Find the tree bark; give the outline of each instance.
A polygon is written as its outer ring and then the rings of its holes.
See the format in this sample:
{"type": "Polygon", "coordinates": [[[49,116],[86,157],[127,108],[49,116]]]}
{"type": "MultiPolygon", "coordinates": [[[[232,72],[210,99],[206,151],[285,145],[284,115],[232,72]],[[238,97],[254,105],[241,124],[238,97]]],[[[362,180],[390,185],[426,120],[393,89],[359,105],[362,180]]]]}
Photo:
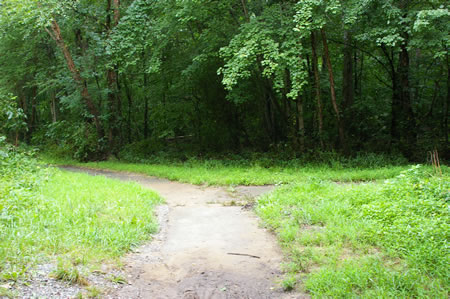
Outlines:
{"type": "Polygon", "coordinates": [[[247,0],[241,0],[242,7],[245,19],[248,21],[250,20],[247,8],[246,1],[247,0]]]}
{"type": "Polygon", "coordinates": [[[29,117],[28,127],[27,136],[27,142],[30,142],[35,128],[36,128],[37,118],[37,105],[36,101],[37,93],[37,86],[33,86],[31,89],[30,99],[31,107],[31,111],[29,117]]]}
{"type": "Polygon", "coordinates": [[[416,140],[415,119],[412,107],[410,84],[409,74],[410,68],[410,64],[409,53],[407,47],[407,42],[409,37],[407,33],[404,33],[405,42],[401,46],[401,50],[399,54],[399,70],[400,96],[403,114],[403,118],[404,124],[402,125],[403,129],[403,133],[409,146],[406,150],[406,154],[411,157],[412,151],[415,146],[416,140]]]}
{"type": "Polygon", "coordinates": [[[443,131],[445,138],[445,149],[448,149],[449,144],[448,127],[449,112],[450,96],[450,71],[449,56],[447,53],[446,57],[447,71],[447,96],[445,101],[444,99],[444,105],[443,126],[443,131]]]}
{"type": "Polygon", "coordinates": [[[303,101],[300,95],[299,95],[296,101],[298,119],[297,120],[298,122],[297,127],[298,125],[299,143],[299,149],[302,153],[305,149],[305,129],[304,120],[303,105],[303,101]]]}
{"type": "MultiPolygon", "coordinates": [[[[119,93],[118,73],[116,70],[116,66],[111,66],[107,71],[107,80],[109,92],[108,93],[108,99],[110,112],[108,136],[109,150],[110,153],[115,153],[117,145],[117,138],[120,142],[120,120],[121,116],[120,113],[121,107],[120,91],[119,93]]],[[[106,26],[109,31],[108,34],[110,33],[114,26],[118,24],[120,17],[120,10],[119,12],[120,0],[115,0],[111,3],[112,0],[107,0],[107,13],[106,26]],[[111,22],[110,12],[111,8],[111,4],[113,4],[113,16],[114,14],[112,25],[111,22]]]]}
{"type": "MultiPolygon", "coordinates": [[[[144,138],[148,138],[149,134],[148,123],[148,118],[149,100],[147,95],[145,92],[144,99],[144,138]]],[[[145,63],[144,66],[144,75],[143,73],[144,81],[144,89],[146,89],[148,84],[148,76],[146,72],[145,71],[145,63]]]]}
{"type": "Polygon", "coordinates": [[[356,85],[355,87],[355,91],[358,86],[358,93],[359,98],[362,98],[363,79],[364,61],[364,54],[361,50],[360,55],[360,67],[358,76],[359,80],[359,83],[357,87],[356,85]]]}
{"type": "Polygon", "coordinates": [[[353,105],[354,99],[354,91],[353,86],[354,88],[353,73],[353,49],[351,45],[352,43],[352,36],[349,31],[345,31],[344,34],[345,46],[344,44],[343,71],[343,103],[342,107],[345,114],[345,110],[353,105]]]}
{"type": "Polygon", "coordinates": [[[114,8],[114,26],[115,26],[119,23],[120,17],[120,0],[113,0],[114,8]]]}
{"type": "Polygon", "coordinates": [[[56,92],[53,91],[52,94],[51,98],[50,109],[51,113],[52,121],[54,124],[57,120],[57,109],[56,96],[56,92]]]}
{"type": "Polygon", "coordinates": [[[329,54],[328,45],[327,41],[326,34],[323,28],[321,30],[322,39],[324,50],[324,54],[328,70],[329,76],[330,85],[331,99],[334,110],[336,114],[337,126],[338,126],[339,138],[341,148],[345,151],[346,147],[345,137],[344,132],[344,128],[343,124],[338,105],[336,99],[335,87],[333,71],[331,61],[329,54]]]}
{"type": "Polygon", "coordinates": [[[67,66],[72,75],[73,79],[77,84],[80,90],[82,99],[87,107],[89,112],[93,117],[98,137],[100,139],[104,137],[104,132],[99,116],[99,112],[89,93],[86,80],[81,76],[80,71],[76,67],[71,54],[61,34],[60,28],[56,20],[52,20],[51,25],[51,30],[53,31],[47,30],[47,31],[51,37],[55,40],[57,45],[61,50],[66,61],[67,66]]]}
{"type": "Polygon", "coordinates": [[[132,141],[131,119],[132,111],[132,98],[131,91],[128,85],[126,78],[124,76],[123,81],[123,82],[128,101],[127,126],[128,143],[131,143],[132,141]]]}
{"type": "Polygon", "coordinates": [[[312,31],[311,34],[312,59],[312,65],[314,76],[314,84],[316,103],[317,107],[318,127],[318,132],[320,144],[322,149],[324,148],[323,139],[323,111],[321,99],[320,83],[320,79],[318,66],[317,45],[316,39],[316,35],[314,31],[312,31]]]}
{"type": "Polygon", "coordinates": [[[298,138],[298,127],[296,126],[296,122],[292,119],[291,104],[292,100],[288,98],[288,94],[292,87],[291,76],[290,70],[286,68],[284,72],[284,86],[282,95],[283,107],[283,111],[287,126],[291,136],[294,148],[298,148],[299,143],[298,138]]]}

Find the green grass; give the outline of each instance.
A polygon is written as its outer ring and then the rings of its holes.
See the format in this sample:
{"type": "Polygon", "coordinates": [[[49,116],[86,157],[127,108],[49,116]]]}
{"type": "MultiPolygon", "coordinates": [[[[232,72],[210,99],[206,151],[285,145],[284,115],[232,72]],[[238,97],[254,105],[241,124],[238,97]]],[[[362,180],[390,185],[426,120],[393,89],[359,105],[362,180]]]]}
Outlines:
{"type": "Polygon", "coordinates": [[[295,160],[291,161],[271,161],[267,159],[245,160],[214,160],[190,159],[184,162],[162,160],[148,161],[144,163],[128,163],[113,161],[94,163],[78,163],[74,161],[62,160],[57,161],[46,158],[47,163],[68,164],[92,168],[134,172],[197,184],[222,185],[250,185],[281,184],[273,193],[264,196],[257,202],[256,211],[265,225],[276,233],[289,261],[283,265],[287,273],[281,285],[287,290],[299,288],[317,298],[448,298],[450,286],[448,265],[450,261],[448,246],[450,224],[449,209],[449,167],[443,166],[444,177],[433,176],[431,167],[426,166],[418,167],[395,163],[383,165],[383,161],[372,160],[348,161],[344,163],[334,161],[315,163],[295,160]]]}
{"type": "Polygon", "coordinates": [[[134,183],[125,183],[101,177],[94,177],[83,174],[71,173],[52,169],[45,170],[47,178],[28,190],[18,188],[10,190],[10,193],[0,193],[0,200],[9,204],[9,209],[3,208],[3,215],[9,211],[9,215],[0,220],[1,239],[0,244],[0,279],[18,279],[34,264],[59,257],[63,257],[75,264],[91,265],[107,260],[112,261],[134,247],[149,239],[158,227],[153,212],[153,207],[161,201],[157,194],[134,183]],[[12,209],[14,200],[23,206],[12,209]]]}
{"type": "Polygon", "coordinates": [[[50,275],[56,279],[60,280],[65,281],[71,284],[77,284],[82,286],[86,286],[90,284],[89,283],[88,281],[76,266],[77,265],[73,265],[70,261],[60,259],[57,265],[57,269],[50,275]]]}
{"type": "Polygon", "coordinates": [[[358,181],[369,181],[395,177],[403,170],[408,169],[407,165],[391,165],[379,167],[361,167],[355,166],[347,167],[340,163],[330,163],[314,164],[295,161],[279,163],[265,159],[253,160],[209,160],[191,159],[185,162],[171,161],[154,162],[149,164],[112,161],[81,163],[73,160],[59,159],[46,155],[42,155],[43,160],[50,164],[63,165],[72,165],[100,169],[106,169],[118,171],[125,171],[166,178],[187,183],[215,185],[261,185],[295,183],[308,180],[310,178],[347,182],[358,181]]]}
{"type": "Polygon", "coordinates": [[[414,167],[396,178],[383,183],[347,184],[338,184],[317,179],[278,188],[272,193],[263,197],[258,203],[257,212],[268,227],[275,231],[290,260],[285,266],[289,274],[284,284],[291,288],[294,276],[301,287],[315,297],[349,298],[353,297],[374,298],[402,298],[409,297],[448,298],[449,285],[449,269],[450,256],[448,249],[450,222],[448,206],[450,181],[447,174],[443,178],[431,176],[426,170],[414,167]]]}

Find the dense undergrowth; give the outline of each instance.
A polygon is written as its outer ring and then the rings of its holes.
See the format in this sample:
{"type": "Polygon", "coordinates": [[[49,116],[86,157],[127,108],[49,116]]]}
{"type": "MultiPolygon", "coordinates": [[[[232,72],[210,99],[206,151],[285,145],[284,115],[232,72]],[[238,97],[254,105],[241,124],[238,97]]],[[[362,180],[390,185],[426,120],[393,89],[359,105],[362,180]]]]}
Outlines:
{"type": "Polygon", "coordinates": [[[156,231],[157,224],[151,210],[160,200],[158,195],[133,183],[125,183],[100,177],[93,177],[83,174],[70,173],[43,167],[27,152],[20,151],[2,142],[0,152],[0,280],[16,280],[26,275],[28,270],[37,263],[54,262],[56,258],[67,260],[74,264],[83,264],[89,267],[106,260],[112,261],[133,247],[150,238],[150,234],[156,231]]]}
{"type": "Polygon", "coordinates": [[[421,167],[417,166],[403,172],[398,176],[383,183],[339,184],[318,179],[279,188],[259,201],[257,211],[266,225],[276,232],[291,261],[285,267],[291,274],[284,282],[286,288],[293,287],[299,281],[303,281],[302,286],[315,297],[411,298],[415,297],[448,298],[449,274],[448,265],[450,261],[448,246],[450,223],[448,205],[450,197],[449,192],[450,186],[448,172],[442,177],[433,176],[421,167]]]}
{"type": "Polygon", "coordinates": [[[171,151],[165,154],[161,153],[142,158],[142,154],[132,151],[123,153],[121,160],[82,163],[69,158],[59,158],[51,152],[40,154],[47,163],[54,164],[68,164],[94,168],[136,172],[153,176],[163,177],[173,180],[196,184],[223,185],[257,185],[293,183],[306,180],[313,177],[328,180],[351,182],[349,181],[370,181],[394,177],[407,168],[407,161],[403,158],[395,156],[380,155],[368,153],[360,153],[352,157],[345,157],[336,153],[308,153],[296,158],[292,158],[288,155],[283,154],[259,153],[250,153],[218,155],[189,156],[184,153],[175,153],[171,151]]]}

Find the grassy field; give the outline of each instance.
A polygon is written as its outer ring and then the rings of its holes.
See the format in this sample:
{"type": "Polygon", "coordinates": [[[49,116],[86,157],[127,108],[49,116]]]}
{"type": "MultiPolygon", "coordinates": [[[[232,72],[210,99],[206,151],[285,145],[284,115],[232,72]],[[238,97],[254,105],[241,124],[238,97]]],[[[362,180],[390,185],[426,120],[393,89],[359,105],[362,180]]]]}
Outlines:
{"type": "Polygon", "coordinates": [[[125,183],[101,177],[93,177],[83,174],[71,173],[54,169],[43,169],[31,159],[21,155],[3,160],[0,184],[0,230],[1,234],[0,245],[0,281],[16,280],[26,275],[29,269],[38,263],[53,262],[57,260],[63,264],[81,264],[92,268],[102,262],[115,262],[121,255],[150,238],[157,228],[156,220],[152,212],[154,206],[162,201],[157,194],[134,183],[125,183]]]}

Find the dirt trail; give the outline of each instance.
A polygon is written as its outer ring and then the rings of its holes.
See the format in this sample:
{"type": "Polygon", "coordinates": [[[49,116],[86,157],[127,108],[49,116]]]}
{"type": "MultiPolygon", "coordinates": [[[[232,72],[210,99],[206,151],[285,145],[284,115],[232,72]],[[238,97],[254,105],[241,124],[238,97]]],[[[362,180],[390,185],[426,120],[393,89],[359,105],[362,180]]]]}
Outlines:
{"type": "MultiPolygon", "coordinates": [[[[284,293],[276,283],[281,279],[279,267],[282,260],[282,255],[273,236],[258,226],[258,219],[252,212],[243,210],[240,206],[223,206],[234,199],[225,189],[190,185],[136,174],[74,168],[66,166],[66,170],[84,172],[94,175],[100,175],[125,181],[133,181],[156,191],[166,199],[167,205],[159,208],[160,231],[151,242],[125,258],[126,270],[129,280],[129,284],[109,294],[108,298],[197,298],[201,299],[212,298],[304,298],[300,294],[284,293]]],[[[242,196],[257,196],[272,189],[264,185],[263,187],[237,187],[235,191],[242,196]]]]}

